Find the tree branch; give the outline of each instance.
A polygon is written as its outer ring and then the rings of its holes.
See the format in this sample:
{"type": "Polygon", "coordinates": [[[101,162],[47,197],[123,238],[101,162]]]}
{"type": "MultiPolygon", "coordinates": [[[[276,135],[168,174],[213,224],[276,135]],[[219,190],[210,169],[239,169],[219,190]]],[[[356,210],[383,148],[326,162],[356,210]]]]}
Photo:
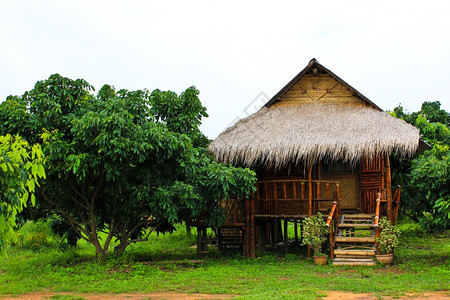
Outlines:
{"type": "Polygon", "coordinates": [[[77,188],[73,185],[71,181],[67,182],[69,183],[69,187],[78,195],[85,201],[87,205],[85,206],[87,210],[88,210],[87,206],[89,202],[87,197],[82,193],[79,192],[77,188]]]}

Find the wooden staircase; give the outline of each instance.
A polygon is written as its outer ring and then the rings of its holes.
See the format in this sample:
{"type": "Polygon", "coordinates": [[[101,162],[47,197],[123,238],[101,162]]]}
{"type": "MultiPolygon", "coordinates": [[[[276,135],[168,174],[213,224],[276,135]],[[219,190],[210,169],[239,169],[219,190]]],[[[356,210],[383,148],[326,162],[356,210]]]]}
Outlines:
{"type": "Polygon", "coordinates": [[[358,214],[343,214],[339,216],[339,223],[337,227],[336,235],[334,241],[334,257],[333,265],[366,266],[371,266],[375,265],[375,256],[376,248],[375,244],[376,240],[376,235],[375,214],[358,214]]]}

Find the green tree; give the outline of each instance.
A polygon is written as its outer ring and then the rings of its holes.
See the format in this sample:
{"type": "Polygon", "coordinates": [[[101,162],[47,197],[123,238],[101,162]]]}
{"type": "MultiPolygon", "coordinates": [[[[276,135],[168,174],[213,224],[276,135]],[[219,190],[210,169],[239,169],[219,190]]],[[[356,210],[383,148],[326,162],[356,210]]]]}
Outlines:
{"type": "Polygon", "coordinates": [[[407,213],[415,220],[420,222],[424,228],[429,231],[440,231],[450,228],[450,144],[449,113],[440,108],[440,102],[424,102],[420,111],[406,114],[401,106],[396,107],[392,114],[419,128],[423,139],[430,144],[431,149],[425,151],[417,157],[411,160],[399,159],[394,159],[393,164],[393,178],[403,186],[405,192],[402,206],[406,206],[407,213]]]}
{"type": "Polygon", "coordinates": [[[19,97],[10,97],[0,105],[0,121],[3,125],[3,130],[15,131],[31,141],[43,140],[43,149],[47,159],[47,179],[41,190],[39,197],[49,205],[54,212],[65,218],[79,236],[95,246],[97,256],[101,259],[106,258],[111,241],[118,239],[114,252],[123,252],[130,243],[147,240],[149,234],[154,231],[172,231],[174,223],[200,218],[210,226],[219,225],[224,219],[224,213],[219,201],[232,194],[244,198],[253,191],[256,179],[253,171],[216,163],[206,149],[207,140],[198,128],[202,118],[208,116],[198,97],[199,91],[192,87],[180,94],[156,90],[151,93],[145,90],[132,91],[115,89],[107,84],[95,95],[90,92],[94,89],[84,80],[72,80],[56,74],[46,80],[38,82],[32,90],[19,97]],[[102,241],[97,233],[107,232],[106,238],[102,241]]]}
{"type": "Polygon", "coordinates": [[[16,216],[27,204],[30,201],[33,206],[35,203],[35,189],[38,184],[38,180],[43,177],[45,178],[44,164],[44,158],[39,143],[30,148],[27,142],[17,136],[13,137],[9,134],[4,136],[0,136],[0,254],[4,254],[6,242],[14,237],[12,228],[16,227],[16,216]]]}

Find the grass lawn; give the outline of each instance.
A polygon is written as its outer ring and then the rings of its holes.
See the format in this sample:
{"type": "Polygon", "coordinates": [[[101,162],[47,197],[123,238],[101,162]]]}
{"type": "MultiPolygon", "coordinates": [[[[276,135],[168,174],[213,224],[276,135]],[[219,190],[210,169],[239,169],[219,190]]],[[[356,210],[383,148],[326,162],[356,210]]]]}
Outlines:
{"type": "Polygon", "coordinates": [[[195,229],[192,236],[187,235],[183,226],[172,235],[152,236],[148,242],[137,244],[128,248],[125,254],[119,257],[112,256],[105,262],[96,261],[93,247],[80,240],[76,248],[65,247],[49,233],[45,223],[35,224],[31,223],[21,229],[19,241],[16,246],[8,248],[8,256],[0,258],[0,296],[24,294],[34,292],[121,293],[145,293],[163,291],[173,291],[186,293],[235,294],[244,299],[266,299],[270,298],[285,299],[308,299],[324,296],[326,291],[346,291],[358,293],[372,293],[378,296],[401,296],[408,292],[416,293],[449,290],[450,274],[449,256],[450,252],[450,232],[437,235],[422,235],[415,226],[408,224],[402,225],[405,232],[401,238],[401,245],[397,248],[393,266],[357,267],[315,266],[312,261],[306,258],[305,250],[298,247],[293,248],[290,254],[284,255],[276,250],[267,252],[261,257],[252,260],[244,257],[237,251],[229,250],[221,253],[213,248],[207,256],[198,257],[195,249],[189,247],[195,244],[195,229]],[[200,263],[189,261],[201,259],[200,263]]]}

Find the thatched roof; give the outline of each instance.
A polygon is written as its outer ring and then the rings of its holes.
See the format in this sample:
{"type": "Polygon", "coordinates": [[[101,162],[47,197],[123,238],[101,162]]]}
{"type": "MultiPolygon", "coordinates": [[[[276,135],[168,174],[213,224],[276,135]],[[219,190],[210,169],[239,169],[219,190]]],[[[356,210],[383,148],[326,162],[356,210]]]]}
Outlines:
{"type": "Polygon", "coordinates": [[[210,149],[216,156],[217,160],[229,163],[242,163],[246,165],[262,164],[280,166],[293,161],[297,162],[302,161],[313,162],[319,159],[341,159],[345,161],[356,162],[363,157],[370,157],[395,151],[403,155],[412,155],[417,151],[419,140],[419,130],[403,121],[364,105],[343,105],[328,103],[310,103],[296,106],[282,106],[270,108],[264,107],[254,114],[238,122],[226,130],[215,140],[210,145],[210,149]]]}
{"type": "Polygon", "coordinates": [[[357,163],[361,158],[381,155],[394,151],[404,156],[410,156],[417,152],[420,137],[418,129],[403,121],[390,116],[330,71],[313,60],[301,72],[263,107],[259,111],[248,117],[239,121],[221,134],[211,143],[209,148],[215,155],[218,161],[229,163],[241,163],[249,166],[257,164],[280,167],[291,162],[297,163],[302,162],[313,163],[320,159],[331,160],[341,159],[348,162],[357,163]],[[321,67],[321,72],[325,72],[347,88],[357,100],[352,102],[338,101],[318,101],[300,102],[280,104],[281,97],[313,67],[321,67]]]}

